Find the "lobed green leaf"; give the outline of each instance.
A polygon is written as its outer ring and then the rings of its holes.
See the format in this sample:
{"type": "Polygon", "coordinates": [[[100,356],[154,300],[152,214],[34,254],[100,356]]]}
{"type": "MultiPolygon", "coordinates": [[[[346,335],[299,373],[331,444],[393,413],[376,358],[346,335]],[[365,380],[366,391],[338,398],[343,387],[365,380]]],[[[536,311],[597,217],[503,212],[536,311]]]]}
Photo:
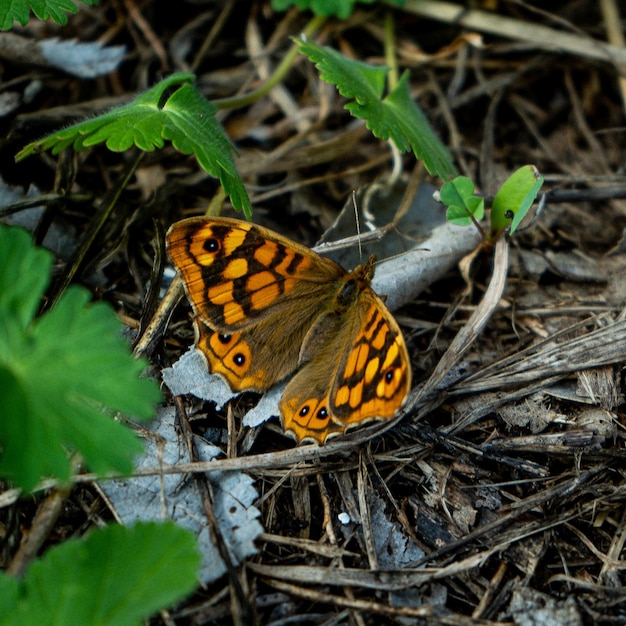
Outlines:
{"type": "Polygon", "coordinates": [[[32,489],[43,477],[52,476],[64,480],[69,478],[71,467],[67,450],[77,450],[92,470],[99,473],[132,471],[132,457],[141,450],[141,444],[133,432],[111,418],[116,411],[137,419],[150,419],[161,394],[154,380],[140,377],[146,366],[145,362],[133,358],[121,336],[121,325],[108,305],[101,303],[90,304],[90,293],[77,286],[70,287],[52,309],[37,319],[33,317],[48,279],[50,254],[32,246],[29,235],[20,229],[0,226],[0,315],[4,321],[0,328],[0,426],[0,474],[26,490],[32,489]],[[23,307],[15,305],[28,285],[31,290],[23,307]]]}
{"type": "Polygon", "coordinates": [[[16,323],[21,330],[25,329],[31,321],[40,305],[42,295],[49,283],[52,260],[52,255],[47,251],[41,248],[34,248],[30,237],[26,232],[15,229],[11,236],[8,229],[0,227],[0,254],[8,261],[0,264],[0,310],[11,323],[16,323]]]}
{"type": "Polygon", "coordinates": [[[197,573],[200,559],[194,535],[170,522],[161,524],[153,523],[139,523],[131,527],[112,525],[92,532],[85,537],[69,540],[51,549],[28,569],[23,580],[17,581],[0,572],[0,613],[3,625],[46,624],[50,626],[133,626],[138,625],[155,613],[188,595],[197,586],[197,573]]]}
{"type": "MultiPolygon", "coordinates": [[[[283,11],[293,6],[295,6],[301,10],[310,10],[316,15],[324,17],[336,16],[341,19],[346,19],[353,13],[355,3],[371,4],[376,0],[272,0],[272,8],[276,11],[283,11]]],[[[387,3],[399,6],[404,6],[404,0],[389,0],[387,3]]]]}
{"type": "Polygon", "coordinates": [[[111,151],[124,151],[135,145],[144,152],[164,147],[164,140],[169,140],[182,154],[194,154],[203,169],[219,179],[235,207],[243,210],[246,217],[251,218],[251,207],[248,195],[235,167],[232,153],[234,148],[215,117],[216,108],[200,94],[192,83],[194,75],[187,73],[177,73],[160,82],[153,88],[139,95],[130,103],[95,118],[78,123],[25,146],[15,157],[18,161],[38,152],[51,149],[53,155],[70,146],[79,151],[103,142],[111,151]]]}
{"type": "MultiPolygon", "coordinates": [[[[50,19],[61,26],[67,23],[67,13],[73,14],[78,12],[78,8],[72,0],[5,0],[0,3],[0,30],[7,30],[11,29],[16,21],[23,26],[27,24],[30,18],[31,10],[39,20],[44,20],[50,19]]],[[[80,0],[83,4],[91,6],[97,4],[99,0],[80,0]]]]}
{"type": "Polygon", "coordinates": [[[353,99],[344,106],[356,117],[365,120],[367,128],[377,137],[385,140],[391,139],[400,151],[412,150],[416,157],[422,160],[429,172],[449,180],[455,173],[450,154],[434,133],[425,116],[411,97],[408,84],[409,75],[406,71],[392,92],[382,99],[388,68],[371,65],[348,59],[333,49],[319,46],[309,41],[297,40],[300,51],[312,61],[320,71],[320,78],[336,86],[338,90],[344,97],[353,99]]]}

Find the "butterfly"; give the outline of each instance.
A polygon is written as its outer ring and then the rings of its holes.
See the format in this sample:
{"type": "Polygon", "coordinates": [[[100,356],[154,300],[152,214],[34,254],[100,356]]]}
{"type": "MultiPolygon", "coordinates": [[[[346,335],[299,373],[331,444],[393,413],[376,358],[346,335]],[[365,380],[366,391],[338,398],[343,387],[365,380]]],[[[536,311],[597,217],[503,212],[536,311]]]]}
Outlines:
{"type": "Polygon", "coordinates": [[[172,224],[167,234],[167,246],[170,258],[182,276],[186,292],[195,314],[196,347],[205,357],[210,371],[222,377],[234,391],[249,390],[263,392],[293,374],[286,386],[279,404],[282,427],[299,442],[308,441],[320,443],[351,428],[376,419],[391,419],[405,402],[411,385],[410,360],[401,330],[382,300],[370,287],[374,272],[375,256],[349,273],[336,263],[289,239],[266,228],[236,219],[195,217],[172,224]]]}

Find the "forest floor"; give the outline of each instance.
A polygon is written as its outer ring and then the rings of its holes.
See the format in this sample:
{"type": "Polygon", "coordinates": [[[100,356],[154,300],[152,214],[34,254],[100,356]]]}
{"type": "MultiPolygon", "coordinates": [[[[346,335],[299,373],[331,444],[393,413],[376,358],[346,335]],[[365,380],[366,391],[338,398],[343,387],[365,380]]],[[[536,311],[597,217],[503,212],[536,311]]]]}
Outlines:
{"type": "MultiPolygon", "coordinates": [[[[194,433],[221,445],[230,463],[253,478],[263,532],[255,538],[256,551],[224,576],[203,586],[186,602],[151,620],[152,624],[616,624],[626,622],[625,562],[626,506],[624,385],[626,288],[626,50],[623,41],[625,18],[610,18],[612,3],[587,0],[473,2],[471,11],[447,2],[407,1],[402,9],[383,4],[358,4],[349,18],[321,21],[311,38],[356,60],[382,65],[390,48],[400,69],[410,71],[410,92],[449,151],[459,173],[471,179],[487,203],[514,169],[532,163],[544,177],[542,208],[531,225],[506,241],[504,267],[491,246],[455,253],[454,262],[394,312],[406,339],[413,372],[413,391],[402,415],[391,427],[356,430],[319,448],[296,446],[275,421],[250,430],[242,425],[242,414],[255,395],[217,411],[211,402],[184,401],[194,433]],[[484,300],[498,270],[506,274],[483,328],[471,331],[461,352],[451,343],[484,300]],[[451,344],[456,351],[435,387],[431,375],[451,344]]],[[[312,17],[307,11],[273,12],[268,2],[175,2],[122,0],[84,7],[63,27],[35,21],[14,31],[32,41],[52,37],[127,46],[124,60],[115,71],[87,80],[28,58],[3,53],[2,177],[6,185],[83,198],[56,204],[38,237],[53,224],[75,236],[88,230],[99,202],[123,176],[133,152],[109,152],[103,144],[81,153],[41,154],[16,164],[13,157],[25,144],[68,124],[124,103],[175,71],[195,72],[200,93],[219,105],[218,118],[238,151],[234,161],[252,200],[253,221],[312,247],[346,206],[352,216],[353,190],[362,209],[377,214],[377,200],[368,204],[364,190],[399,189],[400,198],[415,180],[429,198],[443,183],[419,166],[412,152],[400,156],[343,108],[346,101],[301,54],[278,86],[249,104],[227,108],[219,103],[259,88],[272,76],[312,17]]],[[[157,242],[173,222],[204,212],[218,192],[218,182],[204,173],[194,158],[167,146],[145,154],[75,279],[115,308],[120,318],[135,332],[155,310],[145,311],[157,242]]],[[[71,493],[50,541],[57,542],[114,517],[97,487],[82,484],[71,493]]],[[[180,304],[164,334],[147,350],[156,376],[194,343],[189,308],[180,304]]],[[[38,500],[18,501],[12,507],[23,528],[30,526],[38,500]]],[[[438,253],[417,236],[426,263],[438,253]]],[[[225,215],[241,217],[226,200],[225,215]]]]}

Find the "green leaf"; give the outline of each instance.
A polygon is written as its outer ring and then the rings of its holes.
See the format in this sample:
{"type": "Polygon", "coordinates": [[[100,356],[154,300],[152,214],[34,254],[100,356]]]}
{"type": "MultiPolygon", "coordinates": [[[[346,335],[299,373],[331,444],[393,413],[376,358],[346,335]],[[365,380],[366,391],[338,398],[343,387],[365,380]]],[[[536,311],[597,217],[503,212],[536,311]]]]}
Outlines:
{"type": "Polygon", "coordinates": [[[352,13],[354,8],[354,4],[358,2],[366,4],[372,4],[375,0],[272,0],[272,8],[276,11],[284,11],[293,6],[301,10],[310,10],[316,15],[326,17],[335,16],[341,19],[347,19],[352,13]]]}
{"type": "Polygon", "coordinates": [[[0,226],[0,316],[3,321],[0,331],[0,473],[25,490],[31,490],[43,477],[50,476],[65,480],[71,475],[67,449],[78,451],[92,470],[99,473],[117,472],[128,473],[132,470],[132,457],[142,449],[139,440],[129,429],[112,419],[112,413],[118,411],[137,419],[149,419],[160,396],[157,385],[153,380],[139,377],[146,367],[145,362],[134,359],[121,335],[122,327],[109,306],[103,303],[89,304],[90,294],[82,288],[74,286],[67,290],[50,311],[35,320],[33,301],[39,303],[48,278],[50,254],[34,247],[26,231],[0,226]],[[21,294],[30,290],[24,306],[18,306],[21,294]]]}
{"type": "Polygon", "coordinates": [[[317,65],[322,79],[337,86],[338,91],[345,97],[355,100],[344,105],[355,117],[365,120],[367,126],[375,136],[385,140],[391,139],[400,151],[406,152],[411,149],[417,158],[423,160],[428,171],[445,179],[451,178],[455,173],[449,152],[436,136],[422,112],[411,97],[408,84],[409,75],[406,71],[392,92],[382,100],[388,68],[366,64],[348,59],[333,49],[319,46],[311,42],[296,39],[301,52],[317,65]]]}
{"type": "Polygon", "coordinates": [[[0,263],[0,310],[5,318],[18,325],[20,330],[24,330],[33,318],[41,303],[41,296],[49,283],[52,260],[52,255],[47,251],[41,248],[34,248],[30,237],[24,230],[21,235],[19,230],[15,229],[13,236],[8,236],[8,229],[0,227],[0,254],[7,259],[12,259],[12,264],[6,263],[0,263]],[[25,277],[23,280],[17,277],[25,277]]]}
{"type": "Polygon", "coordinates": [[[243,209],[246,218],[251,218],[251,205],[244,186],[235,167],[231,152],[232,145],[215,118],[216,108],[202,96],[192,84],[187,84],[172,94],[163,107],[167,122],[164,127],[163,136],[171,141],[175,148],[184,154],[194,154],[203,169],[220,180],[225,191],[236,208],[243,209]]]}
{"type": "Polygon", "coordinates": [[[442,186],[440,193],[441,202],[448,207],[446,215],[447,221],[461,226],[465,226],[472,223],[471,215],[476,220],[480,221],[484,216],[484,199],[474,195],[475,186],[473,182],[467,177],[459,176],[442,186]]]}
{"type": "Polygon", "coordinates": [[[6,624],[5,619],[14,611],[19,599],[19,584],[17,580],[12,577],[0,572],[0,624],[6,624]]]}
{"type": "Polygon", "coordinates": [[[443,185],[440,192],[440,200],[447,206],[465,206],[466,199],[474,195],[475,186],[472,180],[464,176],[460,176],[455,178],[451,181],[443,185]]]}
{"type": "Polygon", "coordinates": [[[446,218],[448,222],[461,226],[466,226],[473,223],[470,214],[474,216],[477,221],[480,221],[484,215],[484,200],[478,197],[468,198],[466,207],[458,206],[454,206],[448,207],[446,214],[446,218]]]}
{"type": "Polygon", "coordinates": [[[17,161],[34,154],[51,148],[53,155],[72,145],[77,152],[104,141],[111,151],[124,151],[135,145],[141,150],[150,151],[164,146],[164,140],[169,140],[182,154],[194,154],[202,168],[213,176],[218,178],[235,207],[243,210],[247,219],[251,217],[251,207],[248,195],[235,167],[232,153],[234,149],[215,116],[217,109],[200,94],[192,82],[194,75],[187,73],[177,73],[160,82],[154,87],[136,97],[131,103],[94,118],[70,126],[24,147],[16,156],[17,161]]]}
{"type": "Polygon", "coordinates": [[[137,626],[155,613],[182,599],[195,588],[200,557],[192,534],[172,523],[139,523],[132,527],[113,525],[92,532],[84,538],[69,540],[57,547],[51,549],[28,569],[23,580],[12,582],[8,575],[0,572],[0,603],[2,624],[9,626],[44,624],[51,626],[137,626]],[[17,586],[19,594],[14,593],[17,586]]]}
{"type": "MultiPolygon", "coordinates": [[[[75,14],[79,10],[75,3],[70,0],[2,0],[0,3],[0,30],[7,30],[11,29],[16,21],[22,25],[26,25],[30,18],[30,10],[41,20],[51,19],[58,24],[63,25],[67,23],[67,13],[75,14]]],[[[81,0],[83,4],[91,6],[97,4],[99,0],[81,0]]]]}
{"type": "MultiPolygon", "coordinates": [[[[293,6],[295,6],[301,10],[310,10],[316,15],[323,17],[335,16],[341,19],[346,19],[353,13],[355,3],[371,4],[376,0],[272,0],[272,8],[276,11],[284,11],[293,6]]],[[[404,6],[404,0],[388,0],[386,4],[394,4],[397,6],[404,6]]]]}
{"type": "Polygon", "coordinates": [[[544,179],[534,165],[525,165],[516,170],[504,183],[497,192],[492,204],[491,215],[491,230],[494,234],[508,228],[510,233],[514,232],[527,214],[542,186],[544,179]]]}

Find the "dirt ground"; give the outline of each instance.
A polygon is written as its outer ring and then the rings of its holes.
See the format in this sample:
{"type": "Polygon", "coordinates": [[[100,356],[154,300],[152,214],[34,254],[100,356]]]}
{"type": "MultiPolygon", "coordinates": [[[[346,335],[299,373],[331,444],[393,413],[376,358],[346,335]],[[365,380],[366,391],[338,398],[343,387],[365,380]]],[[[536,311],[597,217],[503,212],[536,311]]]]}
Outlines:
{"type": "MultiPolygon", "coordinates": [[[[407,1],[403,8],[360,4],[347,20],[326,19],[310,38],[363,62],[385,64],[385,44],[393,41],[399,70],[409,69],[411,93],[450,152],[459,173],[470,178],[488,203],[506,177],[523,164],[534,164],[545,178],[543,206],[534,223],[496,249],[486,247],[462,255],[394,313],[405,335],[413,369],[413,392],[406,410],[390,429],[357,431],[332,441],[327,451],[305,453],[283,434],[276,420],[255,429],[242,427],[242,416],[258,397],[249,394],[219,412],[213,403],[182,399],[194,432],[218,442],[236,466],[254,479],[263,532],[255,541],[256,553],[177,607],[151,620],[151,624],[616,624],[625,623],[624,552],[626,529],[623,363],[626,359],[626,242],[626,90],[625,5],[585,0],[542,2],[477,0],[465,8],[448,2],[407,1]],[[475,311],[486,311],[484,325],[472,326],[475,311]],[[463,346],[451,342],[465,329],[463,346]],[[616,4],[623,16],[610,17],[616,4]]],[[[101,144],[83,153],[42,154],[16,164],[13,155],[26,144],[69,123],[123,103],[174,71],[194,71],[201,94],[219,106],[218,118],[237,149],[236,164],[253,203],[253,220],[312,247],[346,204],[351,212],[353,191],[395,184],[403,193],[414,176],[425,189],[439,188],[443,182],[420,169],[413,154],[397,155],[343,108],[345,101],[300,54],[276,89],[248,104],[232,100],[264,85],[312,18],[310,12],[274,12],[268,2],[178,2],[113,0],[79,10],[65,27],[35,21],[12,32],[33,41],[56,36],[128,47],[117,70],[87,80],[13,53],[2,43],[1,174],[5,184],[53,196],[35,234],[40,242],[52,225],[74,242],[89,229],[100,202],[121,179],[137,153],[111,153],[101,144]]],[[[194,158],[167,147],[146,153],[75,277],[99,299],[110,302],[134,334],[143,330],[155,311],[153,261],[164,231],[180,218],[201,214],[218,192],[218,182],[204,173],[194,158]]],[[[49,541],[81,533],[112,515],[96,487],[75,488],[49,541]]],[[[148,351],[156,377],[194,342],[188,306],[181,305],[148,351]]],[[[38,504],[31,500],[15,503],[12,513],[27,529],[38,504]]],[[[55,270],[62,277],[68,256],[60,251],[55,270]]],[[[423,244],[425,261],[437,253],[423,244]]],[[[226,200],[225,215],[236,215],[226,200]]]]}

